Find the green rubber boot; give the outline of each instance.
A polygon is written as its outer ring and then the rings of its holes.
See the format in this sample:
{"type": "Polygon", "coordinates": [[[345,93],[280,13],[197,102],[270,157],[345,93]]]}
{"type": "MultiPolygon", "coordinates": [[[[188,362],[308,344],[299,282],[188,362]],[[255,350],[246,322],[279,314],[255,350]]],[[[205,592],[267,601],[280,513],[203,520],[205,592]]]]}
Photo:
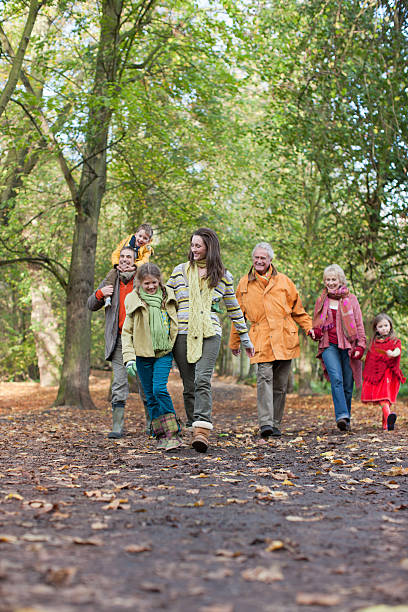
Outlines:
{"type": "Polygon", "coordinates": [[[112,404],[112,421],[113,419],[112,431],[108,433],[108,438],[118,439],[123,436],[124,418],[124,412],[125,406],[122,404],[112,404]]]}

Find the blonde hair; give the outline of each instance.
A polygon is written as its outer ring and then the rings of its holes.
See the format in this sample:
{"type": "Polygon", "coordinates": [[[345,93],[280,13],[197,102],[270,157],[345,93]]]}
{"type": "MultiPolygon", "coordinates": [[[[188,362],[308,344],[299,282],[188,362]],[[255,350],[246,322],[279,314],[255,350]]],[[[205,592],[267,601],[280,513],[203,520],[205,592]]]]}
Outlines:
{"type": "Polygon", "coordinates": [[[337,276],[339,280],[340,285],[347,285],[347,282],[345,274],[342,268],[337,264],[331,264],[324,269],[323,276],[323,281],[329,274],[333,274],[337,276]]]}

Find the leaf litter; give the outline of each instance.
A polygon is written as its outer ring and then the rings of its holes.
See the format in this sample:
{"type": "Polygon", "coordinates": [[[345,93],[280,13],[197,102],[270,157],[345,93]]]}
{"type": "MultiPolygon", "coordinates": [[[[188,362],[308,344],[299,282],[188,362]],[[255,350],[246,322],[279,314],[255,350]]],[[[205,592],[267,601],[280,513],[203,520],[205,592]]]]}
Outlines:
{"type": "MultiPolygon", "coordinates": [[[[207,455],[198,455],[187,446],[170,457],[155,450],[154,441],[144,434],[143,409],[138,396],[130,396],[126,414],[126,436],[115,442],[105,438],[111,422],[106,400],[109,377],[91,377],[92,393],[99,410],[49,409],[56,392],[31,383],[1,383],[0,492],[0,612],[22,609],[67,610],[147,610],[167,607],[178,612],[190,608],[218,612],[263,611],[273,602],[274,610],[319,609],[326,607],[334,610],[401,609],[408,599],[407,571],[408,481],[407,406],[399,402],[396,431],[382,433],[377,409],[354,403],[352,434],[339,434],[334,425],[331,398],[288,396],[281,438],[257,445],[256,396],[254,389],[214,377],[214,432],[207,455]]],[[[171,374],[169,386],[178,414],[183,417],[181,385],[177,375],[171,374]]]]}

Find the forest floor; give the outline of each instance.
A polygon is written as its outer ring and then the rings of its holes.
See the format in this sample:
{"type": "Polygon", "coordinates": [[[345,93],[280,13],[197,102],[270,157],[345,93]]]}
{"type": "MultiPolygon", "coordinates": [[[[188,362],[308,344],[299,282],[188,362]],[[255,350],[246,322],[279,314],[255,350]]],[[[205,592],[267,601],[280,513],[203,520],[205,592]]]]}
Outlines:
{"type": "MultiPolygon", "coordinates": [[[[408,611],[408,405],[400,401],[395,432],[381,432],[379,411],[355,402],[352,433],[341,434],[334,425],[331,398],[288,395],[282,437],[261,445],[257,436],[255,389],[223,379],[214,378],[214,429],[208,454],[200,455],[187,446],[169,455],[155,450],[154,441],[145,435],[142,405],[138,395],[129,396],[125,437],[115,442],[106,438],[111,423],[107,396],[109,381],[107,372],[91,376],[92,395],[99,410],[89,411],[50,408],[57,389],[43,389],[36,383],[0,383],[0,612],[148,611],[157,610],[212,612],[258,612],[389,610],[408,611]]],[[[179,416],[183,414],[179,375],[172,373],[169,385],[179,416]]]]}

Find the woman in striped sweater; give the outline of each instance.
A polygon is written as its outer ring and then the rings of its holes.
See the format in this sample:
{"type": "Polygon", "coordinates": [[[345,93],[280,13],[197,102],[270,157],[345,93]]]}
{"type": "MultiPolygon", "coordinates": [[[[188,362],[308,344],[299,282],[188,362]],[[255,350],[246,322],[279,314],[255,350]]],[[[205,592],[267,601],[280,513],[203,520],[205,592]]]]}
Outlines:
{"type": "Polygon", "coordinates": [[[228,315],[239,334],[243,346],[250,357],[254,355],[254,348],[249,338],[246,323],[235,295],[232,276],[225,268],[221,259],[220,246],[217,234],[209,228],[199,228],[192,234],[188,262],[180,264],[175,268],[167,283],[174,291],[178,305],[178,333],[173,350],[173,354],[182,378],[184,390],[183,394],[188,426],[193,428],[193,448],[198,452],[207,452],[209,434],[212,429],[212,402],[211,379],[221,342],[221,325],[216,313],[220,311],[219,302],[223,299],[228,315]]]}

